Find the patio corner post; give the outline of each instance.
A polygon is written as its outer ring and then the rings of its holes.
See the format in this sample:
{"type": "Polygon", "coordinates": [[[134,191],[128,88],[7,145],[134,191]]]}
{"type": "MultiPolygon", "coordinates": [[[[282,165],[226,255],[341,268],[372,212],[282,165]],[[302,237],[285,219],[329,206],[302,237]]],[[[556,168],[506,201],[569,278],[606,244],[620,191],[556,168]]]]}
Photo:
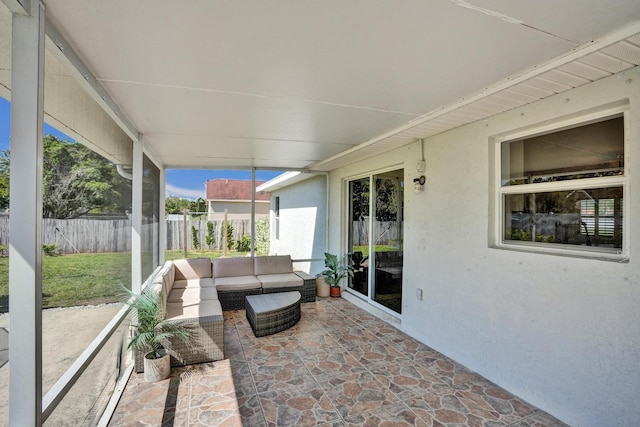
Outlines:
{"type": "Polygon", "coordinates": [[[45,7],[41,1],[31,0],[29,14],[14,14],[12,18],[11,130],[10,228],[11,232],[9,266],[10,322],[9,349],[9,425],[42,425],[42,305],[42,200],[44,77],[45,27],[45,7]]]}
{"type": "Polygon", "coordinates": [[[131,225],[132,229],[131,254],[132,258],[131,271],[131,275],[132,291],[140,294],[142,286],[142,215],[143,183],[143,145],[140,137],[137,141],[133,141],[132,170],[133,179],[132,184],[132,221],[131,225]]]}
{"type": "Polygon", "coordinates": [[[158,261],[161,266],[165,263],[167,221],[166,216],[165,201],[166,177],[166,169],[163,165],[160,171],[159,194],[159,212],[158,246],[158,261]]]}
{"type": "Polygon", "coordinates": [[[256,208],[255,204],[256,202],[256,168],[252,166],[251,185],[252,190],[251,193],[251,216],[250,220],[251,230],[251,256],[254,257],[256,256],[255,251],[255,244],[256,220],[255,222],[256,208]]]}

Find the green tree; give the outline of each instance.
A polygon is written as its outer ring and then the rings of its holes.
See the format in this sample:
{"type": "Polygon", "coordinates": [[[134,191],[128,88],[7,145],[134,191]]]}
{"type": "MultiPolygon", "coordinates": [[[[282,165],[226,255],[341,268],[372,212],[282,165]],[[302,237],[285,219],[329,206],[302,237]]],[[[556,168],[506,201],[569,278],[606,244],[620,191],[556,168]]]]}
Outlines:
{"type": "Polygon", "coordinates": [[[165,212],[168,214],[182,214],[185,208],[191,208],[192,201],[176,196],[169,196],[165,198],[165,212]]]}
{"type": "Polygon", "coordinates": [[[113,212],[114,205],[120,198],[114,181],[119,180],[115,166],[93,151],[81,144],[62,141],[51,135],[46,135],[43,141],[43,217],[48,218],[76,218],[90,212],[113,212]]]}
{"type": "Polygon", "coordinates": [[[207,225],[207,233],[205,237],[206,244],[211,248],[211,246],[215,243],[214,228],[214,224],[208,220],[207,225]]]}
{"type": "Polygon", "coordinates": [[[351,189],[352,221],[362,221],[365,217],[369,216],[369,207],[370,187],[368,178],[362,178],[364,179],[355,180],[350,183],[351,189]]]}
{"type": "MultiPolygon", "coordinates": [[[[124,213],[131,205],[123,206],[118,201],[130,199],[126,193],[130,194],[130,184],[123,178],[119,176],[114,165],[98,154],[80,143],[66,142],[47,134],[43,140],[43,217],[48,218],[71,219],[89,213],[124,213]]],[[[0,207],[9,207],[9,179],[10,151],[3,151],[0,155],[0,207]]]]}
{"type": "Polygon", "coordinates": [[[268,255],[270,247],[270,224],[269,219],[265,219],[259,220],[256,224],[255,249],[256,253],[262,255],[268,255]]]}
{"type": "Polygon", "coordinates": [[[192,242],[193,246],[195,249],[199,249],[200,248],[200,244],[198,236],[198,231],[195,226],[192,225],[191,229],[192,235],[192,242]]]}
{"type": "Polygon", "coordinates": [[[234,246],[235,242],[234,243],[233,235],[234,229],[230,221],[226,220],[228,221],[225,221],[226,228],[227,242],[227,249],[232,250],[234,246]]]}
{"type": "Polygon", "coordinates": [[[249,252],[251,249],[251,236],[247,235],[243,235],[236,243],[236,251],[241,252],[249,252]]]}
{"type": "Polygon", "coordinates": [[[206,212],[207,210],[206,201],[200,197],[194,201],[190,202],[190,210],[192,214],[193,217],[199,217],[203,216],[206,212]]]}
{"type": "Polygon", "coordinates": [[[0,209],[7,209],[9,206],[9,195],[10,191],[9,184],[10,168],[9,151],[3,151],[0,155],[0,209]]]}
{"type": "Polygon", "coordinates": [[[376,216],[376,220],[381,221],[397,221],[397,193],[399,181],[389,178],[376,178],[376,204],[375,208],[376,216]]]}

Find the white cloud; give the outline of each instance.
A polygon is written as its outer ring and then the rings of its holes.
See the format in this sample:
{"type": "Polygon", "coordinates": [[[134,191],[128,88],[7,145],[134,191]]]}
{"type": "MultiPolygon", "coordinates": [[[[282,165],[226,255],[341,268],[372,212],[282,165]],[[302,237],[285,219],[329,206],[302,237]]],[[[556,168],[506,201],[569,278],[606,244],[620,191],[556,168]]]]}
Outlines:
{"type": "Polygon", "coordinates": [[[183,188],[177,187],[167,183],[165,186],[166,193],[170,195],[174,195],[182,198],[195,199],[200,197],[204,199],[205,197],[204,189],[200,190],[183,188]]]}

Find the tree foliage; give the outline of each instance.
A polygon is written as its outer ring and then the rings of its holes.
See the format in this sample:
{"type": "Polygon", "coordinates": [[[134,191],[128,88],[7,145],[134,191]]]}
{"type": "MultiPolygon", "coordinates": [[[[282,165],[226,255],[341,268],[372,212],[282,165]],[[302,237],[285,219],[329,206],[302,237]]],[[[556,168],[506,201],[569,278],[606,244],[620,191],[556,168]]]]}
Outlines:
{"type": "Polygon", "coordinates": [[[215,244],[214,225],[212,222],[208,221],[207,224],[207,233],[205,237],[206,244],[211,248],[212,245],[215,244]]]}
{"type": "Polygon", "coordinates": [[[9,182],[10,170],[9,166],[10,162],[9,157],[9,151],[7,150],[0,153],[0,209],[5,209],[9,208],[10,193],[9,182]]]}
{"type": "Polygon", "coordinates": [[[205,200],[200,197],[195,200],[190,200],[173,195],[165,198],[165,214],[183,214],[185,208],[189,210],[192,217],[202,217],[207,211],[207,204],[205,200]]]}
{"type": "Polygon", "coordinates": [[[198,229],[196,229],[196,227],[192,225],[191,227],[192,237],[192,244],[195,249],[199,249],[200,247],[200,242],[198,236],[198,229]]]}
{"type": "Polygon", "coordinates": [[[270,248],[270,226],[269,219],[265,219],[259,220],[256,224],[255,250],[257,254],[262,255],[268,255],[270,248]]]}
{"type": "Polygon", "coordinates": [[[226,220],[228,221],[224,221],[225,226],[226,230],[227,242],[227,249],[232,250],[235,244],[235,242],[233,236],[234,228],[230,221],[226,220]]]}
{"type": "Polygon", "coordinates": [[[190,210],[192,214],[192,216],[201,216],[206,213],[207,210],[206,201],[200,197],[195,200],[191,202],[190,203],[190,210]]]}
{"type": "MultiPolygon", "coordinates": [[[[376,178],[375,181],[376,190],[375,195],[375,219],[378,221],[396,221],[398,202],[397,198],[399,181],[391,178],[376,178]]],[[[370,188],[369,178],[351,181],[351,195],[352,221],[360,221],[369,216],[369,206],[371,193],[370,188]]]]}
{"type": "MultiPolygon", "coordinates": [[[[43,214],[44,218],[71,219],[90,213],[113,213],[124,214],[130,206],[130,183],[118,175],[116,168],[113,164],[95,152],[81,144],[62,141],[52,135],[46,135],[43,140],[43,214]],[[123,205],[122,200],[127,200],[123,205]]],[[[9,174],[10,152],[5,150],[0,156],[0,207],[7,207],[9,203],[9,174]]]]}
{"type": "Polygon", "coordinates": [[[182,214],[185,208],[191,209],[191,201],[187,199],[181,198],[177,196],[169,196],[165,198],[165,210],[166,214],[182,214]]]}

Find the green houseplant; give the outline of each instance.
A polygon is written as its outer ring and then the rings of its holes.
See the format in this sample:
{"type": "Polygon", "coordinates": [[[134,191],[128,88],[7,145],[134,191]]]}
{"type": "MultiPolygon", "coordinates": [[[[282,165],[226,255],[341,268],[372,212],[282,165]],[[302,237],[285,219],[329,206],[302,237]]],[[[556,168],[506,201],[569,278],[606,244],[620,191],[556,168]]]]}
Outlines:
{"type": "Polygon", "coordinates": [[[353,277],[353,269],[349,262],[349,253],[340,258],[336,255],[329,253],[325,253],[325,269],[321,274],[326,282],[330,287],[330,295],[333,297],[340,297],[340,283],[343,278],[348,277],[353,277]]]}
{"type": "Polygon", "coordinates": [[[168,377],[170,373],[170,355],[165,351],[163,343],[170,338],[176,337],[186,342],[190,339],[190,335],[180,326],[164,319],[161,297],[160,293],[148,288],[144,290],[141,294],[137,294],[125,288],[125,297],[123,302],[130,307],[133,314],[132,324],[133,328],[128,348],[146,352],[144,356],[144,375],[145,381],[152,382],[159,381],[168,377]]]}

